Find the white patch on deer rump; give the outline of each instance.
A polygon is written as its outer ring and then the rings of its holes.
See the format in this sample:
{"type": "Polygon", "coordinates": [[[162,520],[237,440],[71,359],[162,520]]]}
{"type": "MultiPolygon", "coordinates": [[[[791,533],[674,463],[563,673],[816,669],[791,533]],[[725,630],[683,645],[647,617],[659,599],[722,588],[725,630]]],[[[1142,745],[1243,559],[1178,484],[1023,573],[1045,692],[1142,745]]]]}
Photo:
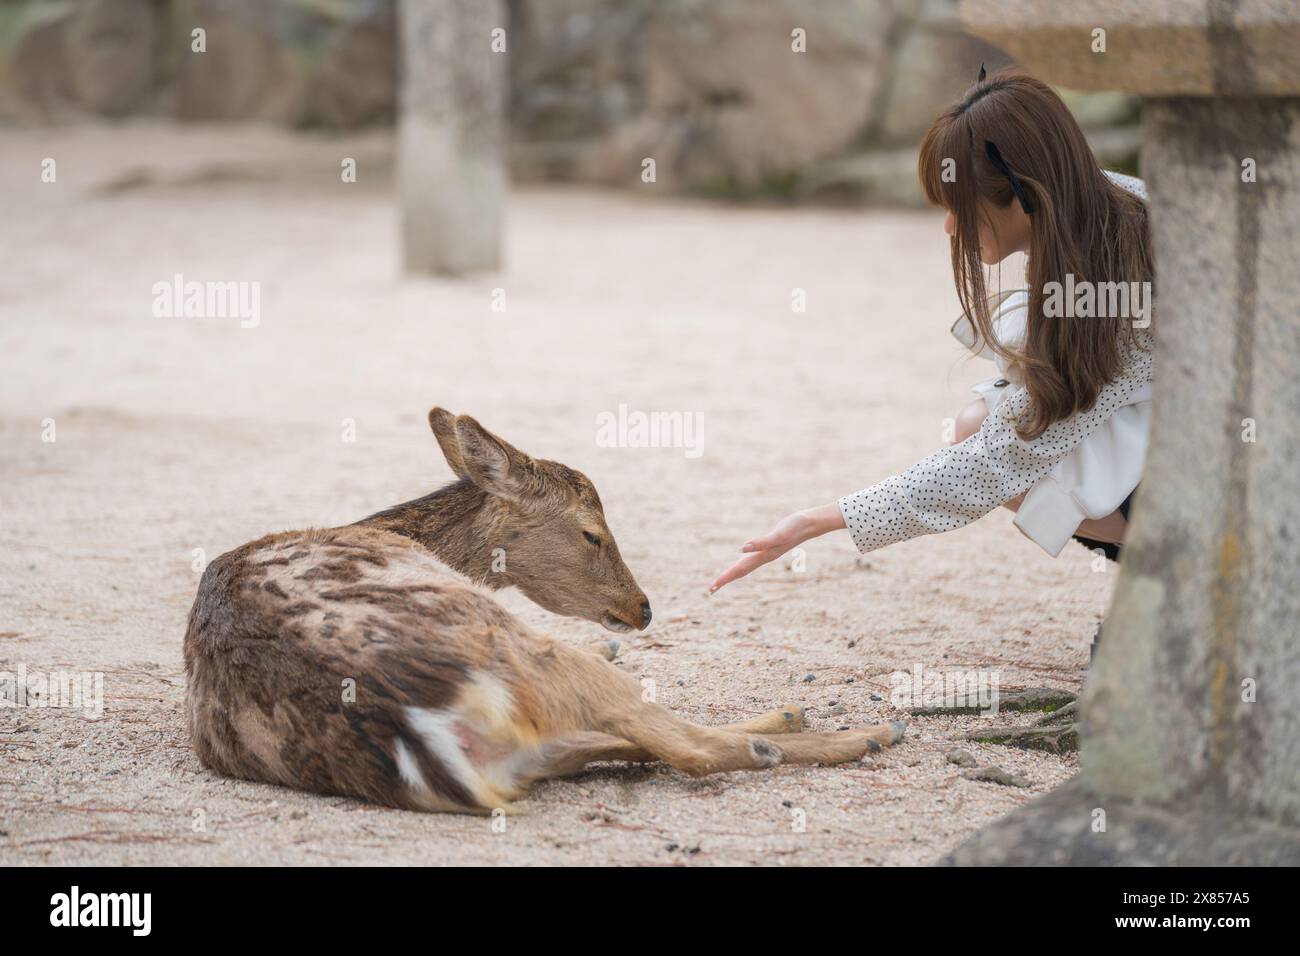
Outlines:
{"type": "Polygon", "coordinates": [[[434,758],[486,808],[493,808],[513,798],[519,787],[519,776],[535,769],[540,752],[536,741],[521,740],[513,720],[514,702],[509,691],[499,679],[483,671],[474,671],[469,675],[452,707],[443,711],[409,706],[405,710],[407,722],[434,758]]]}

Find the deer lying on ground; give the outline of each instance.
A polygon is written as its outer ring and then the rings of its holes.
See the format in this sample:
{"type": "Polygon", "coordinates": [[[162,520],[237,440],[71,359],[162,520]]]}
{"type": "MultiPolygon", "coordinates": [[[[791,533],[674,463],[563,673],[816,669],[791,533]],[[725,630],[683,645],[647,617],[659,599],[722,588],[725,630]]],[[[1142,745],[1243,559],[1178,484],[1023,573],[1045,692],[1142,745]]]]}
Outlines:
{"type": "Polygon", "coordinates": [[[593,484],[583,475],[556,462],[531,459],[472,420],[435,407],[428,420],[457,482],[424,497],[387,509],[350,526],[277,533],[255,540],[212,561],[201,580],[185,638],[188,718],[192,740],[202,764],[222,774],[422,811],[490,812],[516,799],[537,779],[575,773],[593,761],[663,761],[692,775],[857,759],[901,738],[902,722],[833,733],[802,733],[802,712],[793,706],[721,728],[692,725],[642,697],[640,684],[597,653],[540,635],[510,615],[484,590],[513,586],[553,613],[595,621],[614,631],[646,628],[651,608],[620,555],[593,484]]]}

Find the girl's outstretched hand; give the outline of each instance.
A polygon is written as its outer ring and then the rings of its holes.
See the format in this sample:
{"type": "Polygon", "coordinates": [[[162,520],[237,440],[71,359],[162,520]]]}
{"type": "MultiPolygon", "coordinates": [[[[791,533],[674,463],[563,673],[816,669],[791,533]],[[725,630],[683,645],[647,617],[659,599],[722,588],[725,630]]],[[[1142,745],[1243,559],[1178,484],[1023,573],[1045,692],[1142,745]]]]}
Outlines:
{"type": "Polygon", "coordinates": [[[844,528],[845,524],[838,504],[832,504],[792,514],[783,519],[766,535],[747,541],[740,550],[746,555],[719,575],[709,588],[709,593],[715,592],[727,584],[748,574],[755,569],[780,557],[791,549],[810,539],[832,531],[844,528]]]}

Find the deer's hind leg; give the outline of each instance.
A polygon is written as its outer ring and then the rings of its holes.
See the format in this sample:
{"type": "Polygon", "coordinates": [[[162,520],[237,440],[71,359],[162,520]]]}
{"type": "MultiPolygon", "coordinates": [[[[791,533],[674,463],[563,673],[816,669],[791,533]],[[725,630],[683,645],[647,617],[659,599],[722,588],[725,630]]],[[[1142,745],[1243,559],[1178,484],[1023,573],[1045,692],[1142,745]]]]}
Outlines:
{"type": "MultiPolygon", "coordinates": [[[[769,739],[781,752],[781,763],[792,765],[831,764],[857,760],[867,753],[875,753],[898,742],[904,735],[906,721],[896,721],[848,731],[798,734],[797,730],[769,730],[778,720],[782,727],[789,728],[793,715],[790,708],[773,711],[745,723],[726,725],[716,730],[735,733],[752,733],[769,739]]],[[[539,761],[539,771],[532,779],[561,777],[579,773],[593,762],[615,762],[647,763],[662,759],[640,745],[604,733],[584,732],[550,742],[544,749],[539,761]]]]}
{"type": "Polygon", "coordinates": [[[612,716],[608,725],[611,730],[676,768],[695,776],[727,771],[764,769],[783,764],[803,765],[820,763],[829,764],[854,761],[895,743],[902,738],[905,724],[901,721],[854,730],[812,734],[803,733],[779,735],[741,732],[728,727],[714,728],[691,724],[654,705],[647,705],[641,709],[612,716]]]}
{"type": "Polygon", "coordinates": [[[737,732],[767,735],[779,735],[796,734],[802,732],[804,712],[800,705],[789,705],[765,713],[749,720],[725,725],[721,729],[737,732]]]}
{"type": "MultiPolygon", "coordinates": [[[[583,732],[549,742],[542,761],[544,768],[539,777],[561,777],[581,772],[589,763],[616,761],[646,763],[661,759],[642,747],[623,739],[599,732],[583,732]]],[[[746,721],[726,725],[717,729],[768,736],[796,734],[802,730],[803,710],[797,704],[771,711],[746,721]]]]}
{"type": "Polygon", "coordinates": [[[715,729],[682,722],[687,743],[683,750],[670,728],[643,715],[632,720],[645,719],[645,730],[637,730],[623,723],[625,734],[675,767],[693,775],[701,775],[732,770],[759,769],[780,765],[830,764],[854,761],[898,742],[902,738],[906,723],[899,721],[853,730],[826,733],[781,735],[744,733],[725,728],[715,729]]]}
{"type": "Polygon", "coordinates": [[[770,741],[781,749],[784,764],[801,765],[824,763],[831,764],[859,759],[866,753],[874,753],[901,740],[907,725],[906,721],[899,720],[846,731],[801,734],[794,737],[773,737],[770,741]]]}
{"type": "MultiPolygon", "coordinates": [[[[691,724],[653,702],[642,700],[640,686],[635,680],[596,656],[547,641],[532,656],[532,685],[548,689],[541,704],[553,742],[581,731],[594,731],[633,744],[635,749],[625,749],[620,745],[596,740],[593,759],[629,759],[637,750],[695,776],[725,771],[766,769],[787,761],[781,736],[757,733],[747,728],[714,728],[691,724]]],[[[870,750],[873,743],[896,739],[892,730],[845,732],[835,735],[835,745],[794,747],[791,751],[791,762],[826,762],[858,759],[870,750]]],[[[573,766],[584,754],[562,752],[564,766],[573,766]]],[[[770,729],[771,717],[758,718],[759,731],[770,729]]]]}
{"type": "Polygon", "coordinates": [[[639,746],[617,737],[597,732],[580,732],[548,742],[543,748],[537,772],[533,779],[562,777],[580,773],[591,763],[615,761],[637,763],[654,762],[657,758],[639,746]]]}

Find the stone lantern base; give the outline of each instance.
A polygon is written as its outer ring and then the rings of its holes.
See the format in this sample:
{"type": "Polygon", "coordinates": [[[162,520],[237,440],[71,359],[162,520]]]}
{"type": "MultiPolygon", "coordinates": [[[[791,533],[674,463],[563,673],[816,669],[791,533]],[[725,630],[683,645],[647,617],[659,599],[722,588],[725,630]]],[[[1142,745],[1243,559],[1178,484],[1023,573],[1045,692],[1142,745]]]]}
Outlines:
{"type": "Polygon", "coordinates": [[[1300,865],[1300,832],[1218,811],[1168,810],[1131,801],[1099,800],[1075,780],[986,827],[939,862],[944,865],[973,866],[1291,866],[1300,865]]]}

